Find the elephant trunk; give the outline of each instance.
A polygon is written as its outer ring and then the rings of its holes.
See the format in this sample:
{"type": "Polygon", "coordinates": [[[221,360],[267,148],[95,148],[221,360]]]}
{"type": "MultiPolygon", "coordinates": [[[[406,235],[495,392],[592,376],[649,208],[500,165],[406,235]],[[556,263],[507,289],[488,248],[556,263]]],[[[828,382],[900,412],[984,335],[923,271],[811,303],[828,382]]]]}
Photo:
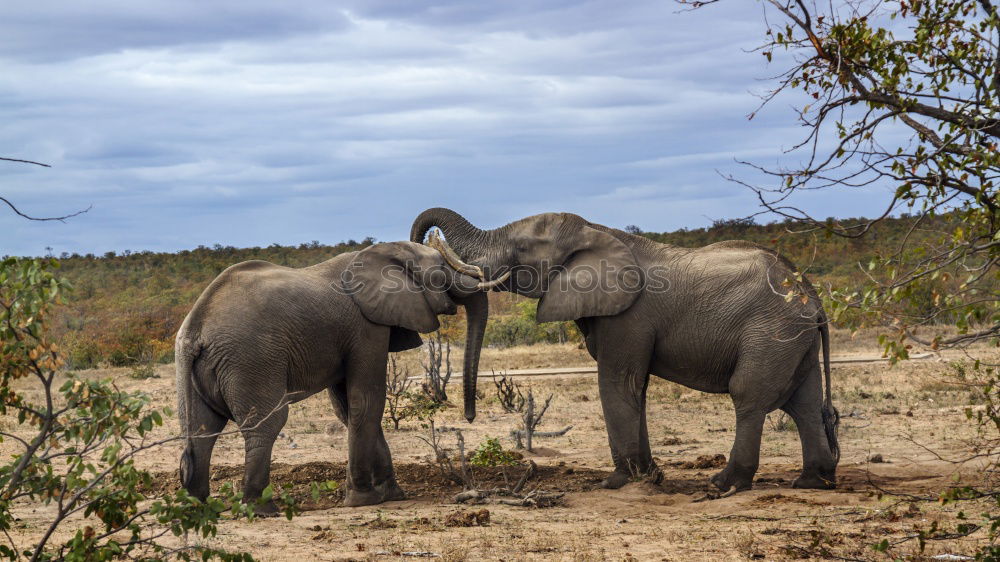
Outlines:
{"type": "Polygon", "coordinates": [[[488,317],[488,302],[487,293],[483,291],[478,291],[466,296],[458,298],[458,302],[465,307],[467,319],[467,331],[464,356],[463,375],[463,386],[465,417],[471,423],[476,418],[476,398],[478,367],[485,329],[488,317]]]}
{"type": "Polygon", "coordinates": [[[481,267],[486,274],[485,279],[490,280],[495,279],[504,273],[509,263],[509,242],[506,235],[510,225],[491,230],[482,230],[473,225],[461,215],[449,209],[443,208],[432,208],[424,211],[415,219],[411,227],[410,240],[422,244],[427,233],[433,227],[437,227],[443,232],[446,242],[457,254],[462,261],[481,267]]]}

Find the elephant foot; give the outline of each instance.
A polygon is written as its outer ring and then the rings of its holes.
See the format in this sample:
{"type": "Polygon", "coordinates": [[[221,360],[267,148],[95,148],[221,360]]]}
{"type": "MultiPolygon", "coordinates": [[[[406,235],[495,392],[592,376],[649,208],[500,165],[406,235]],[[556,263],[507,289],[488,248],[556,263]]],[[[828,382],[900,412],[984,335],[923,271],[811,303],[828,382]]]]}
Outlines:
{"type": "Polygon", "coordinates": [[[733,493],[752,489],[753,476],[755,471],[740,470],[732,468],[731,462],[721,471],[710,478],[710,483],[723,492],[733,493]]]}
{"type": "Polygon", "coordinates": [[[617,469],[610,475],[602,481],[601,487],[608,489],[619,489],[631,481],[636,481],[643,480],[655,484],[660,484],[664,478],[662,471],[653,462],[648,462],[646,468],[639,469],[634,463],[629,465],[630,470],[623,470],[617,469]]]}
{"type": "Polygon", "coordinates": [[[352,489],[348,489],[345,494],[344,505],[348,507],[354,507],[379,504],[385,501],[384,495],[381,491],[374,489],[364,491],[360,491],[352,489]]]}
{"type": "Polygon", "coordinates": [[[384,501],[400,501],[406,499],[406,494],[393,478],[380,485],[376,485],[376,488],[382,491],[384,501]]]}
{"type": "Polygon", "coordinates": [[[827,490],[836,488],[836,482],[835,471],[818,471],[813,470],[809,471],[805,471],[791,483],[793,488],[808,489],[820,489],[827,490]]]}
{"type": "Polygon", "coordinates": [[[646,481],[653,484],[658,485],[662,483],[665,477],[662,471],[655,465],[647,471],[646,477],[646,481]]]}
{"type": "Polygon", "coordinates": [[[616,471],[613,472],[601,482],[601,487],[607,489],[618,489],[622,487],[631,480],[631,476],[627,473],[616,471]]]}
{"type": "Polygon", "coordinates": [[[254,507],[254,513],[256,517],[265,518],[278,516],[281,512],[273,501],[269,500],[265,502],[257,503],[254,507]]]}

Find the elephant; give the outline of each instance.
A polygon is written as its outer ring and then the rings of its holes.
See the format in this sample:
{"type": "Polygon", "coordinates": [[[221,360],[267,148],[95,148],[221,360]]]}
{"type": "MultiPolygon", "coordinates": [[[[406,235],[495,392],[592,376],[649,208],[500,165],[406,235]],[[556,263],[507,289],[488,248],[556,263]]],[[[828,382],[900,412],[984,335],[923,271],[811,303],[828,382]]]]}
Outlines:
{"type": "MultiPolygon", "coordinates": [[[[273,443],[287,420],[288,405],[326,389],[336,414],[348,429],[348,466],[345,499],[346,506],[369,505],[405,497],[394,476],[390,452],[381,427],[385,397],[387,353],[420,347],[420,334],[439,328],[438,314],[456,314],[458,304],[465,307],[468,319],[464,367],[465,415],[471,420],[475,415],[475,393],[479,355],[488,313],[487,284],[452,269],[437,250],[409,242],[380,243],[298,270],[261,261],[247,261],[227,268],[201,294],[179,330],[175,342],[179,421],[186,445],[180,460],[180,482],[191,495],[203,500],[209,495],[209,465],[216,438],[230,420],[236,422],[245,442],[244,501],[258,499],[268,484],[273,443]]],[[[261,515],[277,512],[273,502],[256,502],[261,515]]]]}
{"type": "Polygon", "coordinates": [[[486,279],[498,279],[501,272],[510,277],[492,288],[537,299],[537,321],[575,321],[598,368],[598,386],[615,470],[601,484],[607,488],[617,489],[639,474],[663,478],[651,455],[646,418],[646,393],[650,374],[708,393],[729,393],[736,412],[736,436],[727,465],[709,481],[728,494],[751,488],[759,464],[760,444],[765,414],[780,408],[797,423],[803,454],[803,469],[792,485],[799,488],[833,489],[840,453],[837,438],[838,414],[831,400],[828,323],[816,290],[791,262],[771,249],[745,241],[726,241],[698,248],[676,247],[594,223],[570,213],[548,213],[531,216],[491,230],[481,230],[451,209],[433,208],[422,212],[412,223],[410,241],[421,241],[434,226],[443,233],[449,259],[483,271],[486,279]],[[823,351],[822,374],[818,356],[823,351]]]}

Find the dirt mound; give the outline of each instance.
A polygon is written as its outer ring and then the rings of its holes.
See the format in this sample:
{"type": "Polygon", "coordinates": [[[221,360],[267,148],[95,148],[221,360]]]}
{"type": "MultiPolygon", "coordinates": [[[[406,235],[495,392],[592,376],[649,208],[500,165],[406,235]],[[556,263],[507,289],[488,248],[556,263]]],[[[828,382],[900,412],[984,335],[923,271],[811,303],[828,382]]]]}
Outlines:
{"type": "Polygon", "coordinates": [[[674,461],[667,464],[675,468],[688,469],[698,469],[719,468],[726,465],[726,457],[722,454],[717,454],[713,455],[700,455],[693,461],[674,461]]]}
{"type": "MultiPolygon", "coordinates": [[[[343,489],[323,493],[317,501],[311,497],[311,483],[331,481],[342,483],[346,478],[346,464],[317,461],[294,465],[279,463],[272,463],[271,480],[273,485],[289,490],[303,511],[321,510],[341,505],[343,489]]],[[[711,488],[704,473],[690,473],[691,468],[714,468],[725,462],[723,455],[703,455],[692,461],[668,463],[660,482],[638,481],[627,487],[630,495],[647,497],[662,494],[702,495],[711,488]]],[[[396,463],[397,479],[410,500],[450,504],[455,494],[461,491],[461,487],[443,476],[435,466],[418,463],[396,463]]],[[[838,472],[838,488],[831,493],[837,494],[876,489],[890,489],[919,494],[940,485],[933,475],[918,474],[878,475],[857,467],[843,467],[838,472]]],[[[536,473],[528,483],[527,489],[538,488],[546,491],[566,493],[588,492],[598,489],[601,481],[609,473],[605,471],[562,465],[538,465],[536,473]]],[[[504,487],[517,481],[525,471],[524,466],[508,467],[471,467],[476,487],[485,490],[504,487]]],[[[761,471],[754,484],[755,489],[785,489],[798,475],[798,468],[789,467],[785,469],[761,471]]],[[[212,468],[211,485],[214,494],[227,481],[240,490],[243,474],[243,465],[219,465],[212,468]]],[[[171,493],[180,486],[176,470],[154,473],[153,486],[146,491],[157,493],[171,493]]],[[[770,493],[754,499],[754,505],[761,506],[804,502],[799,496],[770,493]]]]}
{"type": "Polygon", "coordinates": [[[461,510],[453,512],[446,516],[443,524],[447,527],[461,527],[488,526],[490,522],[490,514],[489,510],[484,508],[479,510],[461,510]]]}
{"type": "MultiPolygon", "coordinates": [[[[333,481],[341,483],[346,479],[346,464],[318,461],[296,465],[273,463],[271,469],[271,481],[273,486],[288,489],[304,511],[325,509],[339,505],[343,497],[342,489],[325,493],[316,501],[311,496],[311,483],[333,481]]],[[[444,477],[436,467],[427,464],[409,463],[397,463],[395,467],[397,479],[409,499],[451,503],[451,498],[462,488],[444,477]]],[[[583,468],[538,465],[535,476],[529,481],[528,488],[538,487],[561,492],[575,492],[591,490],[606,476],[606,472],[583,468]]],[[[472,467],[472,474],[478,489],[491,489],[505,486],[507,482],[516,482],[524,472],[524,467],[506,467],[506,478],[503,467],[472,467]]],[[[242,465],[219,465],[211,469],[211,487],[214,494],[225,483],[231,483],[238,489],[242,487],[243,469],[242,465]]],[[[158,493],[169,493],[179,489],[179,480],[176,470],[154,473],[153,486],[146,491],[158,493]]]]}

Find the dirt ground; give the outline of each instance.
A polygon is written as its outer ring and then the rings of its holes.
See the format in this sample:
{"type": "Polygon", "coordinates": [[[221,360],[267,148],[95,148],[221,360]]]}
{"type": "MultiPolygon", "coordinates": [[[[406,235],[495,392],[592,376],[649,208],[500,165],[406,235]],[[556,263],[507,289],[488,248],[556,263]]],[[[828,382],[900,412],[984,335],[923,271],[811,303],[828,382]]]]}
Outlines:
{"type": "MultiPolygon", "coordinates": [[[[914,529],[928,528],[933,521],[953,532],[960,507],[976,522],[985,505],[944,506],[918,497],[934,497],[947,486],[981,481],[982,464],[946,462],[969,454],[965,441],[976,436],[965,414],[971,390],[954,376],[962,355],[948,354],[891,367],[884,362],[834,365],[834,400],[842,416],[840,435],[842,454],[836,491],[796,490],[790,487],[802,460],[797,434],[788,421],[772,414],[765,425],[760,467],[754,489],[727,498],[704,500],[714,454],[728,455],[734,433],[734,414],[728,396],[705,394],[654,378],[649,385],[649,432],[654,456],[666,477],[660,485],[638,480],[616,491],[598,489],[598,482],[612,469],[595,376],[552,376],[520,379],[538,397],[554,396],[540,431],[573,426],[564,436],[537,440],[535,453],[523,453],[540,466],[527,488],[565,493],[561,505],[541,509],[492,504],[469,506],[452,502],[460,487],[443,479],[431,464],[431,449],[420,438],[429,432],[416,419],[386,433],[400,481],[410,498],[373,507],[342,508],[337,491],[314,502],[308,495],[309,482],[344,479],[347,436],[322,393],[292,406],[285,432],[274,448],[272,481],[292,486],[293,494],[302,498],[304,513],[291,521],[281,518],[224,522],[217,537],[203,540],[216,547],[247,550],[261,560],[327,560],[408,559],[417,554],[451,560],[721,560],[817,558],[823,550],[840,559],[888,559],[870,546],[888,538],[894,557],[909,558],[919,553],[914,529]]],[[[498,436],[505,447],[514,448],[508,432],[518,426],[518,415],[502,412],[489,375],[491,370],[592,365],[585,351],[571,344],[484,351],[479,389],[483,394],[475,424],[465,422],[457,406],[436,415],[437,427],[460,428],[469,447],[498,436]]],[[[156,408],[175,405],[173,365],[158,366],[155,379],[130,379],[128,368],[79,372],[79,377],[113,377],[121,388],[149,392],[156,408]]],[[[242,478],[243,440],[234,434],[220,438],[213,459],[213,486],[242,478]]],[[[159,448],[141,456],[138,464],[156,473],[160,489],[175,489],[180,444],[159,448]]],[[[987,540],[985,528],[964,538],[928,541],[923,555],[968,554],[987,540]]],[[[45,521],[45,509],[23,504],[16,535],[33,536],[45,521]]],[[[837,334],[834,355],[878,355],[872,343],[837,334]]],[[[501,480],[499,469],[475,469],[474,476],[484,489],[501,480]]],[[[412,350],[401,361],[418,374],[419,354],[412,350]]],[[[177,433],[176,420],[169,420],[155,435],[164,437],[177,433]]],[[[453,403],[461,404],[461,387],[450,387],[453,403]]],[[[453,447],[456,434],[444,432],[443,443],[453,447]]],[[[6,430],[15,428],[11,420],[0,420],[6,430]]],[[[0,451],[6,455],[14,449],[4,442],[0,451]]],[[[460,354],[452,362],[460,370],[460,354]]]]}

